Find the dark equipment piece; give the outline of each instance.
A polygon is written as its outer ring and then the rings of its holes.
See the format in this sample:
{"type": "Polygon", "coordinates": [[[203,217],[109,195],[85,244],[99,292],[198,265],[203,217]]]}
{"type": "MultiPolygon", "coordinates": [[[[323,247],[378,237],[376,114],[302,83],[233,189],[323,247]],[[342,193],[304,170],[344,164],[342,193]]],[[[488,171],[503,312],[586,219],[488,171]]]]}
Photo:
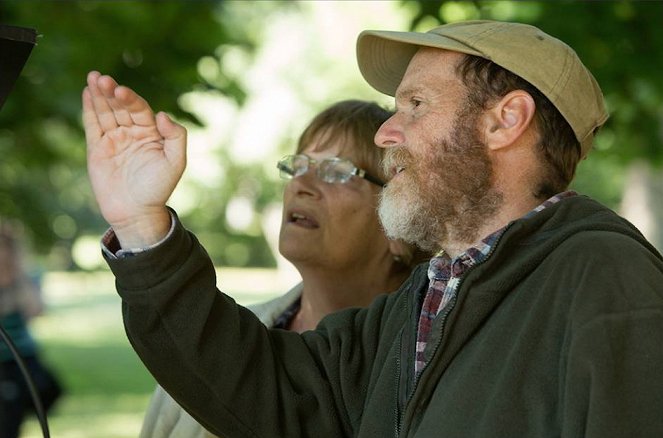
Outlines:
{"type": "Polygon", "coordinates": [[[37,33],[35,29],[0,24],[0,110],[18,77],[33,48],[36,43],[37,33]]]}

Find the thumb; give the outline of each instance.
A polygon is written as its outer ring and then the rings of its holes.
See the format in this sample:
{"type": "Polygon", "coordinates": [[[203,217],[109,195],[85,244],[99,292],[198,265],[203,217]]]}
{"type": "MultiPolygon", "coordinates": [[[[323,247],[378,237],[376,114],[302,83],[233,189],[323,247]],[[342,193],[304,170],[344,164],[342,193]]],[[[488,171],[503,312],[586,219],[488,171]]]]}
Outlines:
{"type": "Polygon", "coordinates": [[[175,122],[164,112],[159,112],[156,117],[157,130],[164,139],[164,151],[169,161],[180,164],[184,167],[186,158],[186,147],[187,131],[183,126],[175,122]]]}

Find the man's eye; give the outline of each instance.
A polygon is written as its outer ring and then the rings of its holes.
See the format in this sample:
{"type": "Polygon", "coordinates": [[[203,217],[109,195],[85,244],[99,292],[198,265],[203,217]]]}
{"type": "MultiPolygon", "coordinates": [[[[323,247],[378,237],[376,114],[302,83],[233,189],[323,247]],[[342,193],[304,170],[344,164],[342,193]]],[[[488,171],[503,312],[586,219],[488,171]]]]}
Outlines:
{"type": "Polygon", "coordinates": [[[419,106],[422,102],[421,100],[415,98],[411,98],[410,100],[411,106],[415,108],[419,106]]]}

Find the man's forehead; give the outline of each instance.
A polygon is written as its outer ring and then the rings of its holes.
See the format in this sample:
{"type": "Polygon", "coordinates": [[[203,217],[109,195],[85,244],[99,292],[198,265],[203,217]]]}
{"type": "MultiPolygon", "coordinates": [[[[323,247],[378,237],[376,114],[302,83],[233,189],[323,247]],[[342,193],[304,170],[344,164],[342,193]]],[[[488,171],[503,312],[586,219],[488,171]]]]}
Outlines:
{"type": "Polygon", "coordinates": [[[414,55],[411,59],[406,70],[405,74],[412,71],[435,72],[451,75],[455,75],[458,65],[467,55],[457,52],[442,49],[426,47],[421,47],[414,55]]]}
{"type": "Polygon", "coordinates": [[[458,76],[454,75],[450,77],[441,75],[430,75],[426,77],[414,75],[405,75],[395,94],[395,101],[402,101],[418,96],[422,98],[431,99],[443,94],[447,94],[462,91],[464,87],[458,76]]]}
{"type": "Polygon", "coordinates": [[[457,67],[465,55],[460,53],[440,49],[424,47],[418,50],[411,60],[404,74],[400,84],[395,94],[396,98],[407,96],[417,92],[421,92],[431,88],[435,89],[444,88],[453,83],[458,81],[457,67]]]}

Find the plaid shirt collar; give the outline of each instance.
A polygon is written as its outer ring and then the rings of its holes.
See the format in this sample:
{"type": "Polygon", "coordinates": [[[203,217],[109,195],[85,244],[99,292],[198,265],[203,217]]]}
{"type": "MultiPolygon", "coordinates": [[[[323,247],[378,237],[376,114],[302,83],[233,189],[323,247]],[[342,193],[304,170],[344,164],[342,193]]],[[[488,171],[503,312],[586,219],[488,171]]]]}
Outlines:
{"type": "MultiPolygon", "coordinates": [[[[456,277],[461,276],[468,268],[484,260],[490,252],[495,243],[506,228],[506,226],[489,235],[452,260],[443,250],[437,253],[430,261],[428,272],[429,281],[446,279],[446,282],[451,276],[456,277]]],[[[523,218],[528,218],[563,199],[578,195],[573,191],[565,191],[554,196],[545,201],[523,216],[523,218]]]]}
{"type": "MultiPolygon", "coordinates": [[[[429,287],[424,298],[419,319],[416,346],[415,373],[419,373],[424,367],[428,359],[424,353],[431,335],[433,322],[439,313],[449,305],[456,294],[460,281],[469,268],[484,261],[488,256],[499,238],[505,230],[506,226],[489,235],[452,260],[443,250],[430,260],[428,271],[429,287]]],[[[577,195],[572,191],[566,191],[553,196],[523,216],[523,218],[528,218],[563,199],[577,195]]]]}

